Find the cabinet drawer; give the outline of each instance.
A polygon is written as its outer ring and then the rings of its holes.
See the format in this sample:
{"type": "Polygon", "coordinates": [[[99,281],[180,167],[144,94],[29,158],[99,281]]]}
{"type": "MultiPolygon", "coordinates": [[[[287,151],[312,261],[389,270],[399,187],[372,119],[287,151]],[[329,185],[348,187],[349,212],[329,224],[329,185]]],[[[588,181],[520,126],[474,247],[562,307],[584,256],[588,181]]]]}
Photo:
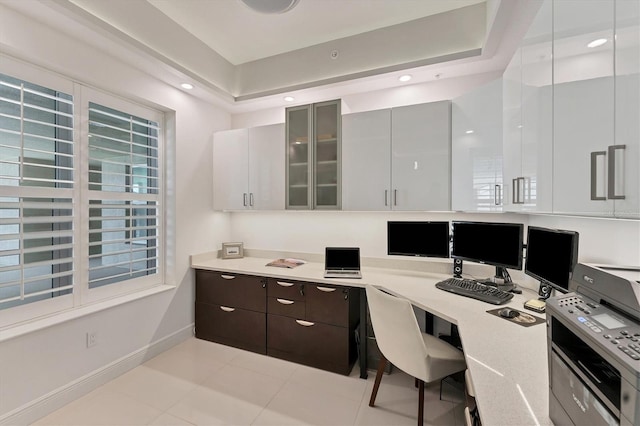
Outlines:
{"type": "Polygon", "coordinates": [[[269,297],[267,300],[267,313],[278,315],[282,315],[298,319],[306,319],[305,301],[292,300],[281,298],[269,297]]]}
{"type": "Polygon", "coordinates": [[[308,284],[292,280],[269,278],[268,281],[268,297],[280,298],[297,301],[305,301],[305,289],[308,284]]]}
{"type": "Polygon", "coordinates": [[[304,321],[277,315],[267,315],[268,332],[267,351],[268,355],[342,374],[349,374],[355,360],[355,347],[353,333],[348,328],[304,321]]]}
{"type": "Polygon", "coordinates": [[[266,288],[265,279],[261,277],[229,273],[200,270],[196,270],[196,301],[202,303],[207,303],[228,306],[262,312],[266,312],[266,288]]]}
{"type": "MultiPolygon", "coordinates": [[[[358,293],[358,289],[351,289],[344,287],[340,287],[325,285],[310,284],[306,288],[306,320],[314,322],[318,322],[346,327],[353,325],[350,321],[350,307],[353,303],[352,298],[356,298],[358,293]]],[[[353,307],[357,311],[358,307],[357,304],[353,307]]]]}
{"type": "Polygon", "coordinates": [[[195,302],[196,337],[255,352],[266,354],[266,314],[239,308],[195,302]]]}

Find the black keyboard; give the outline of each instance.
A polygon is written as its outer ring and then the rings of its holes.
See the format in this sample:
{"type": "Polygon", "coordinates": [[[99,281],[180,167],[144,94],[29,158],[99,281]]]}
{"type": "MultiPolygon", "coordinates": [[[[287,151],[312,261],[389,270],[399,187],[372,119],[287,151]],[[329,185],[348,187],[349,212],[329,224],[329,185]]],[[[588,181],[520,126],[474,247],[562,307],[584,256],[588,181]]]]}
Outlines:
{"type": "Polygon", "coordinates": [[[480,300],[491,304],[500,305],[506,303],[513,298],[513,294],[503,291],[491,286],[484,285],[472,280],[464,279],[450,278],[443,281],[436,283],[436,288],[456,294],[480,300]]]}

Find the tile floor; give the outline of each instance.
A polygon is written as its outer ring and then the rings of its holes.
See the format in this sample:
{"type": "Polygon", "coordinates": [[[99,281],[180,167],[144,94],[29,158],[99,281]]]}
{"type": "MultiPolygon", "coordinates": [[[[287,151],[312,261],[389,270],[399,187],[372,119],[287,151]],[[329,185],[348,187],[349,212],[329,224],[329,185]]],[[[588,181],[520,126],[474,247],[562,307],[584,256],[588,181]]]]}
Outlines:
{"type": "MultiPolygon", "coordinates": [[[[417,414],[417,391],[412,378],[396,369],[383,377],[375,408],[367,406],[376,373],[370,371],[368,380],[359,379],[357,364],[350,376],[343,376],[197,339],[191,338],[38,421],[36,425],[294,425],[309,424],[342,425],[415,425],[417,414]]],[[[425,425],[464,425],[462,388],[454,382],[444,382],[443,399],[439,401],[439,383],[429,384],[425,390],[425,425]]]]}

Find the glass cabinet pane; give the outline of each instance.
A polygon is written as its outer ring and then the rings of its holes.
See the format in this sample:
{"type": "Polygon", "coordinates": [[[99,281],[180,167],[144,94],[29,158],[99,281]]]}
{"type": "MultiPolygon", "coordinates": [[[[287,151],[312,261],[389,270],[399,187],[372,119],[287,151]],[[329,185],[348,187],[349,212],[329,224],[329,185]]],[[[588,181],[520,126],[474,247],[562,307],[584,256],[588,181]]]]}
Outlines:
{"type": "Polygon", "coordinates": [[[309,206],[310,149],[310,106],[304,106],[288,109],[287,110],[287,206],[295,208],[304,208],[309,206]]]}
{"type": "Polygon", "coordinates": [[[339,124],[340,110],[339,100],[314,105],[314,139],[315,143],[314,160],[315,208],[339,208],[340,195],[339,188],[339,155],[340,151],[339,136],[340,122],[339,124]]]}

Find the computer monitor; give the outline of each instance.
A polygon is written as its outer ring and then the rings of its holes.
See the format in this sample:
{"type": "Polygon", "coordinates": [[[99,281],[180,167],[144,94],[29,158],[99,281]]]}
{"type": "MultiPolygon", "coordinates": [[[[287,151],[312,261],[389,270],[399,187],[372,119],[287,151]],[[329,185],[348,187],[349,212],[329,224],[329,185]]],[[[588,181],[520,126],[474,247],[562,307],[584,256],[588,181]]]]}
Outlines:
{"type": "Polygon", "coordinates": [[[522,270],[523,254],[523,224],[513,223],[467,222],[453,222],[453,242],[452,257],[479,263],[491,265],[496,267],[496,278],[504,278],[505,282],[511,282],[506,268],[522,270]]]}
{"type": "Polygon", "coordinates": [[[387,232],[388,254],[393,255],[448,258],[449,256],[450,236],[449,231],[450,227],[449,222],[405,221],[389,221],[387,224],[387,232]]]}
{"type": "Polygon", "coordinates": [[[529,226],[527,232],[527,238],[526,259],[524,273],[539,280],[542,285],[548,285],[557,290],[564,293],[568,292],[569,284],[573,270],[577,262],[579,236],[578,232],[529,226]]]}

